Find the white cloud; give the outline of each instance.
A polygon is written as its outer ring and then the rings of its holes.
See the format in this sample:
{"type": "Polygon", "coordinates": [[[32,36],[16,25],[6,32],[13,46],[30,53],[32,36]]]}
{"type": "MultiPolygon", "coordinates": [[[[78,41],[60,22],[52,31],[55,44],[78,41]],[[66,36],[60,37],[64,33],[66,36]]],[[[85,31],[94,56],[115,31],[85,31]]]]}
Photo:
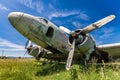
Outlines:
{"type": "Polygon", "coordinates": [[[77,28],[81,28],[82,24],[81,24],[78,22],[72,22],[72,26],[73,25],[77,28]]]}
{"type": "Polygon", "coordinates": [[[5,11],[10,11],[8,8],[1,4],[0,5],[0,10],[5,11]]]}
{"type": "Polygon", "coordinates": [[[41,13],[43,9],[43,5],[41,1],[39,0],[40,1],[28,0],[18,0],[19,2],[27,7],[37,11],[37,12],[41,13]]]}
{"type": "Polygon", "coordinates": [[[100,45],[104,43],[101,41],[96,41],[96,45],[100,45]]]}
{"type": "Polygon", "coordinates": [[[58,9],[55,8],[57,7],[55,7],[51,4],[47,4],[42,2],[41,0],[37,1],[31,0],[18,0],[19,2],[27,7],[32,9],[40,13],[45,13],[43,15],[47,16],[51,21],[53,17],[54,18],[63,17],[73,16],[71,15],[76,15],[76,18],[79,18],[83,20],[89,20],[89,19],[88,15],[83,12],[75,10],[69,11],[67,10],[66,12],[66,9],[62,10],[62,11],[58,9]]]}
{"type": "Polygon", "coordinates": [[[50,10],[55,11],[56,11],[55,7],[51,4],[48,4],[48,5],[50,9],[50,10]]]}
{"type": "Polygon", "coordinates": [[[15,51],[20,52],[25,52],[25,49],[21,49],[13,48],[0,48],[0,51],[4,51],[11,52],[17,52],[15,51]]]}
{"type": "Polygon", "coordinates": [[[93,35],[95,39],[96,44],[98,45],[105,44],[103,43],[107,41],[105,40],[111,41],[108,39],[112,39],[112,37],[116,34],[114,33],[115,27],[110,26],[112,27],[105,26],[107,27],[104,27],[100,29],[93,31],[93,35]]]}
{"type": "Polygon", "coordinates": [[[16,44],[4,39],[0,38],[0,50],[11,51],[25,51],[24,46],[16,44]]]}
{"type": "Polygon", "coordinates": [[[59,10],[55,8],[52,4],[48,4],[49,8],[48,6],[49,10],[49,11],[48,15],[47,15],[50,20],[53,18],[63,17],[67,17],[73,15],[79,14],[79,12],[77,11],[69,11],[59,10]]]}
{"type": "Polygon", "coordinates": [[[102,38],[106,39],[111,36],[113,35],[113,33],[109,33],[105,34],[105,33],[101,36],[99,37],[102,38]]]}
{"type": "Polygon", "coordinates": [[[114,29],[112,28],[104,28],[100,31],[104,34],[98,37],[102,39],[104,39],[102,38],[106,39],[114,34],[112,33],[114,29]]]}
{"type": "Polygon", "coordinates": [[[84,20],[89,20],[89,16],[86,14],[85,13],[85,12],[77,10],[74,10],[70,11],[66,9],[62,10],[57,9],[51,4],[47,5],[50,6],[48,8],[50,12],[48,15],[47,15],[50,20],[53,18],[63,17],[67,17],[70,16],[75,15],[75,19],[76,18],[84,20]]]}
{"type": "Polygon", "coordinates": [[[83,20],[89,20],[89,16],[86,14],[82,12],[80,12],[78,17],[77,15],[77,18],[79,18],[83,20]]]}
{"type": "Polygon", "coordinates": [[[55,11],[57,12],[52,12],[49,16],[48,14],[48,18],[51,20],[53,18],[62,17],[66,17],[74,15],[78,15],[79,13],[79,11],[65,11],[63,12],[59,11],[61,12],[55,11]]]}

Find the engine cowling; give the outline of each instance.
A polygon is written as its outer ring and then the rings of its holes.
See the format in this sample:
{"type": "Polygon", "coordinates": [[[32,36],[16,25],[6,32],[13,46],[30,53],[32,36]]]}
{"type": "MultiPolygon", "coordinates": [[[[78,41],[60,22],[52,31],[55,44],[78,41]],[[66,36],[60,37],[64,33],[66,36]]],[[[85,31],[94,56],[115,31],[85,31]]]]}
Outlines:
{"type": "MultiPolygon", "coordinates": [[[[77,48],[76,49],[78,50],[75,50],[79,53],[85,54],[89,54],[93,52],[91,51],[94,51],[95,47],[95,43],[93,39],[89,34],[86,34],[82,32],[77,36],[74,36],[74,38],[71,34],[69,37],[69,43],[72,43],[73,39],[75,39],[75,45],[77,48]]],[[[76,33],[80,32],[80,30],[76,30],[75,33],[78,34],[76,33]]]]}
{"type": "Polygon", "coordinates": [[[34,46],[30,47],[26,50],[28,50],[28,54],[34,57],[35,57],[36,60],[40,60],[41,56],[42,57],[49,52],[49,51],[45,49],[40,47],[41,46],[34,46]]]}

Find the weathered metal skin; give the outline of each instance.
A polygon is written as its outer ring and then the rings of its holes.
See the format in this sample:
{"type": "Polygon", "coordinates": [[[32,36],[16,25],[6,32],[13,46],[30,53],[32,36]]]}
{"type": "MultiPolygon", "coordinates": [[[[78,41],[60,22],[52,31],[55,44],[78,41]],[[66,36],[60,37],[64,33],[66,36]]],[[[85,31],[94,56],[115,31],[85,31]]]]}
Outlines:
{"type": "MultiPolygon", "coordinates": [[[[54,49],[56,49],[56,51],[61,53],[59,56],[63,56],[60,58],[66,58],[70,48],[71,44],[69,42],[69,38],[65,33],[65,32],[60,29],[55,25],[51,22],[41,17],[38,17],[40,18],[31,15],[19,12],[12,12],[14,13],[10,13],[9,16],[8,16],[11,23],[17,31],[18,31],[24,36],[30,40],[38,45],[40,45],[40,46],[49,50],[52,52],[54,52],[54,49]]],[[[86,34],[85,37],[84,41],[76,46],[75,51],[75,55],[86,54],[90,55],[94,49],[95,44],[93,38],[88,34],[86,34]]],[[[55,57],[59,57],[58,56],[54,55],[51,56],[55,57]]]]}
{"type": "Polygon", "coordinates": [[[95,43],[92,37],[88,34],[86,34],[85,39],[82,43],[77,46],[79,53],[85,54],[89,54],[93,52],[95,47],[95,43]]]}
{"type": "MultiPolygon", "coordinates": [[[[11,20],[11,16],[9,19],[11,23],[17,31],[18,31],[23,35],[32,41],[41,46],[45,48],[48,46],[52,46],[53,47],[61,50],[61,52],[64,46],[64,48],[69,45],[71,45],[66,43],[68,43],[68,39],[64,32],[60,30],[59,29],[59,28],[52,23],[50,22],[46,23],[41,20],[40,18],[36,17],[33,16],[28,14],[22,13],[18,13],[18,16],[16,17],[17,16],[12,16],[17,18],[15,18],[14,17],[14,21],[13,20],[12,18],[11,20]],[[47,32],[49,26],[51,26],[54,30],[53,36],[50,38],[46,36],[46,32],[47,32]],[[16,21],[15,19],[19,19],[16,23],[15,21],[16,21]],[[23,16],[20,16],[21,15],[23,16]]],[[[9,14],[9,16],[16,14],[17,14],[17,12],[16,12],[9,14]]]]}
{"type": "Polygon", "coordinates": [[[41,17],[38,17],[30,15],[25,13],[19,12],[13,12],[8,15],[8,18],[10,22],[17,31],[18,31],[29,40],[28,43],[31,41],[37,44],[37,46],[32,46],[26,45],[26,48],[29,54],[33,56],[38,60],[42,57],[49,59],[55,59],[60,61],[63,60],[67,60],[66,69],[69,70],[73,59],[79,62],[81,60],[82,63],[86,65],[86,64],[88,61],[95,62],[102,62],[103,59],[106,62],[110,61],[109,60],[109,56],[118,57],[120,57],[120,52],[119,47],[120,49],[120,43],[115,44],[103,45],[97,46],[96,47],[95,42],[91,35],[87,34],[90,32],[96,29],[101,27],[107,23],[111,21],[115,18],[115,15],[110,15],[92,24],[91,24],[80,30],[70,31],[69,29],[65,28],[62,26],[58,28],[58,27],[48,20],[41,17]],[[73,57],[74,54],[74,59],[73,57]]]}

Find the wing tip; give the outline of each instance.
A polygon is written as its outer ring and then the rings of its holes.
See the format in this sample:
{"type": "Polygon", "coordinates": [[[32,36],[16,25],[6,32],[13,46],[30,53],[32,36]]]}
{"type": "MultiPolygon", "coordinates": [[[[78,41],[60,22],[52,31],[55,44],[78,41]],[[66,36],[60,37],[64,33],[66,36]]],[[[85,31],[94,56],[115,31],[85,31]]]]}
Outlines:
{"type": "Polygon", "coordinates": [[[113,20],[116,16],[113,14],[109,16],[112,18],[113,20]]]}

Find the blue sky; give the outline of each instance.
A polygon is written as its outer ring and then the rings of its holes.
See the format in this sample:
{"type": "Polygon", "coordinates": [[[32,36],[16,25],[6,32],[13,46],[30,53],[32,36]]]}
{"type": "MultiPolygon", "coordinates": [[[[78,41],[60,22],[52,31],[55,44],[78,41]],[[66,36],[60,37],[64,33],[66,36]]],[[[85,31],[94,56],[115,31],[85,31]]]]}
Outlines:
{"type": "Polygon", "coordinates": [[[9,56],[23,56],[24,52],[25,52],[24,47],[25,44],[27,39],[25,38],[15,30],[9,22],[7,17],[10,12],[19,11],[19,12],[23,12],[31,14],[35,16],[40,16],[44,17],[48,19],[58,26],[64,26],[69,29],[72,30],[83,28],[88,25],[96,21],[109,15],[113,14],[117,17],[113,21],[105,25],[101,28],[90,33],[91,34],[92,34],[95,40],[98,45],[102,44],[115,43],[119,43],[120,41],[120,4],[119,6],[120,1],[118,0],[91,0],[93,1],[87,0],[46,0],[9,0],[11,1],[5,0],[0,0],[0,56],[2,52],[4,49],[4,55],[9,56]]]}

